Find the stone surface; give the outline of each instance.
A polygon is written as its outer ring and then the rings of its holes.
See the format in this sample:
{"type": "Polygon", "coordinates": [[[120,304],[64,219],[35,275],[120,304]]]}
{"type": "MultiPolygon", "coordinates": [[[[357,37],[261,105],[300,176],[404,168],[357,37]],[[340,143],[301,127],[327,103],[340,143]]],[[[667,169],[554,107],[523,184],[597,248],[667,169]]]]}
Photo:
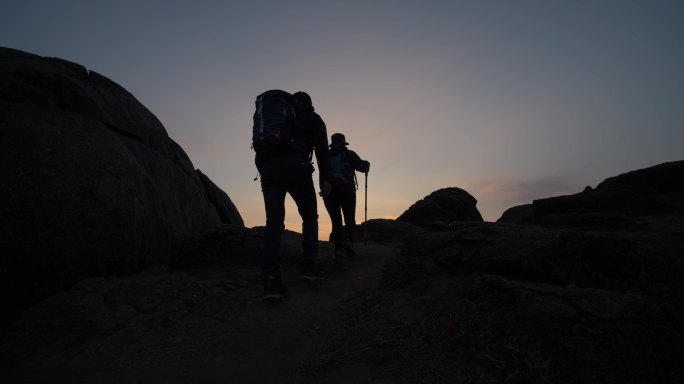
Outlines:
{"type": "Polygon", "coordinates": [[[684,285],[681,280],[684,269],[682,261],[645,246],[622,238],[605,236],[594,233],[528,226],[471,223],[449,232],[425,232],[404,246],[400,260],[389,269],[386,279],[406,285],[417,279],[428,285],[441,279],[452,280],[475,276],[486,284],[508,293],[516,316],[508,326],[520,335],[538,343],[548,358],[559,363],[579,382],[673,382],[675,377],[682,378],[681,362],[684,358],[684,285]]]}
{"type": "Polygon", "coordinates": [[[82,278],[134,271],[165,258],[171,244],[190,236],[220,226],[224,221],[241,225],[242,220],[229,198],[204,176],[200,176],[183,150],[170,138],[157,118],[124,89],[110,80],[79,65],[58,59],[41,57],[0,47],[0,197],[0,289],[2,293],[3,323],[13,310],[57,290],[66,288],[82,278]]]}
{"type": "Polygon", "coordinates": [[[482,217],[476,207],[477,200],[465,190],[453,187],[438,190],[432,193],[423,199],[418,201],[396,219],[416,225],[425,226],[437,222],[449,223],[455,221],[483,221],[482,217]]]}

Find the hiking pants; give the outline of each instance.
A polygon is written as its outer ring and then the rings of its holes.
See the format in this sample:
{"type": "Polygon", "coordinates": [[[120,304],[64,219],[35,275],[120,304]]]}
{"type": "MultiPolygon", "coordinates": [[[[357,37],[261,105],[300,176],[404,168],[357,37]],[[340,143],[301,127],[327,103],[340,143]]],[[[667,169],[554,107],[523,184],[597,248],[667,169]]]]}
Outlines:
{"type": "Polygon", "coordinates": [[[334,246],[336,251],[342,250],[342,242],[347,241],[353,243],[354,239],[355,224],[356,196],[356,191],[353,183],[346,185],[333,187],[332,191],[329,197],[324,200],[325,206],[330,216],[332,224],[332,234],[334,246]],[[342,224],[342,216],[344,216],[344,231],[342,224]]]}
{"type": "Polygon", "coordinates": [[[302,220],[302,253],[301,258],[302,268],[314,268],[318,245],[317,201],[312,176],[313,168],[308,160],[302,160],[292,156],[281,156],[264,159],[260,167],[261,183],[266,215],[266,225],[264,233],[261,266],[264,278],[270,275],[280,280],[281,235],[285,228],[284,224],[285,214],[285,200],[287,192],[291,195],[297,206],[302,220]]]}

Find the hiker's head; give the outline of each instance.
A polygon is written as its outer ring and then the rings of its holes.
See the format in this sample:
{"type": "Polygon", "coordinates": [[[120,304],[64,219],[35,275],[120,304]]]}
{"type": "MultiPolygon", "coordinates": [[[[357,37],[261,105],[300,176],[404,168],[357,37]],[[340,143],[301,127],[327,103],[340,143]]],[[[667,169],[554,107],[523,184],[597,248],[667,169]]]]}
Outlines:
{"type": "Polygon", "coordinates": [[[346,139],[344,135],[340,133],[336,133],[331,136],[331,142],[330,147],[343,147],[347,145],[349,145],[350,144],[346,142],[346,139]]]}
{"type": "Polygon", "coordinates": [[[311,98],[307,93],[302,91],[298,91],[292,95],[294,104],[304,106],[311,106],[312,102],[311,98]]]}

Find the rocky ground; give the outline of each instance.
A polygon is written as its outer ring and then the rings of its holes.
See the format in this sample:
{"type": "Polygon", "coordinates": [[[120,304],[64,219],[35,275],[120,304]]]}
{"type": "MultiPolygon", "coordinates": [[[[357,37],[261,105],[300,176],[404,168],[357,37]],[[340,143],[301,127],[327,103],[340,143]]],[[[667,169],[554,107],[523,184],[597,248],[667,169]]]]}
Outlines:
{"type": "MultiPolygon", "coordinates": [[[[125,277],[87,279],[68,290],[54,295],[28,310],[5,332],[0,349],[3,382],[103,383],[282,383],[315,380],[313,372],[307,369],[346,308],[345,304],[354,293],[375,284],[383,264],[398,251],[398,247],[379,243],[359,244],[359,259],[342,265],[322,257],[321,265],[328,273],[328,281],[305,284],[296,280],[296,254],[299,236],[288,232],[285,248],[284,277],[291,295],[276,306],[263,302],[257,263],[250,251],[258,248],[258,235],[247,230],[232,228],[209,237],[187,243],[178,253],[172,267],[162,266],[125,277]],[[242,243],[240,252],[231,252],[231,248],[219,249],[229,244],[242,243]],[[200,261],[188,262],[193,253],[200,261]]],[[[321,249],[326,256],[332,253],[329,244],[325,242],[321,249]]]]}
{"type": "MultiPolygon", "coordinates": [[[[288,231],[284,245],[284,274],[291,296],[275,306],[262,302],[257,261],[261,230],[227,226],[214,233],[188,241],[176,249],[170,263],[129,276],[88,279],[33,306],[5,330],[0,349],[2,382],[137,383],[348,383],[438,383],[447,382],[498,383],[677,383],[683,376],[684,343],[681,336],[684,287],[680,277],[684,271],[684,222],[679,214],[640,217],[636,228],[611,230],[588,221],[585,228],[474,222],[453,223],[428,231],[389,221],[370,221],[370,229],[381,239],[404,238],[404,242],[370,241],[366,246],[359,244],[360,258],[340,265],[322,256],[329,280],[319,283],[303,283],[296,280],[299,235],[288,231]]],[[[330,243],[322,242],[322,255],[331,255],[330,243]]]]}

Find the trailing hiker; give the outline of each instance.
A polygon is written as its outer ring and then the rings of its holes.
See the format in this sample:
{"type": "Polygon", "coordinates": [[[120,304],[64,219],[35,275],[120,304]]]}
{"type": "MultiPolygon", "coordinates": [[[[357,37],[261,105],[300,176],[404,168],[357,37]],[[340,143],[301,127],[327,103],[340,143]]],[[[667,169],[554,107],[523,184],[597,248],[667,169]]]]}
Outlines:
{"type": "Polygon", "coordinates": [[[340,133],[336,133],[331,136],[331,141],[329,153],[332,176],[332,190],[329,196],[324,197],[324,203],[332,222],[332,235],[335,251],[334,256],[335,260],[341,261],[347,258],[355,257],[354,243],[356,200],[356,171],[362,172],[367,175],[370,166],[369,162],[361,159],[354,151],[347,149],[348,144],[344,135],[340,133]],[[341,223],[344,216],[344,229],[341,223]]]}
{"type": "Polygon", "coordinates": [[[293,95],[279,90],[270,90],[257,97],[253,131],[253,147],[256,153],[255,162],[261,177],[261,184],[266,214],[266,225],[264,233],[261,265],[264,288],[264,300],[279,300],[287,295],[287,287],[283,284],[280,270],[281,236],[284,230],[285,208],[285,197],[288,192],[295,202],[302,220],[302,249],[299,279],[305,281],[321,280],[325,275],[316,268],[316,258],[318,251],[318,222],[316,194],[312,178],[313,168],[312,156],[315,151],[319,172],[320,195],[327,198],[331,188],[330,180],[331,176],[326,127],[320,116],[315,112],[309,95],[304,92],[297,92],[293,95]]]}

